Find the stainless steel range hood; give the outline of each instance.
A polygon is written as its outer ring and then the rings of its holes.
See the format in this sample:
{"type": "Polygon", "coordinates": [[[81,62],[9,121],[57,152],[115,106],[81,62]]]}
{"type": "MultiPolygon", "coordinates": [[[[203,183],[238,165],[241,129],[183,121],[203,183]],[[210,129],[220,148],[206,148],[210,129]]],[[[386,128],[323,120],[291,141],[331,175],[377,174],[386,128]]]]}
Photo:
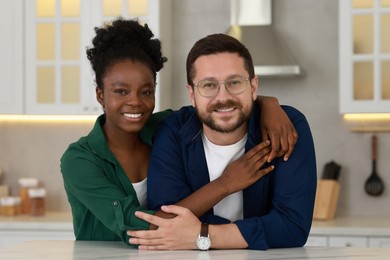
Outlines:
{"type": "Polygon", "coordinates": [[[280,77],[297,76],[302,74],[302,70],[288,49],[287,45],[277,36],[272,26],[272,7],[271,0],[231,0],[231,26],[227,33],[241,41],[251,52],[255,68],[255,74],[264,77],[280,77]]]}

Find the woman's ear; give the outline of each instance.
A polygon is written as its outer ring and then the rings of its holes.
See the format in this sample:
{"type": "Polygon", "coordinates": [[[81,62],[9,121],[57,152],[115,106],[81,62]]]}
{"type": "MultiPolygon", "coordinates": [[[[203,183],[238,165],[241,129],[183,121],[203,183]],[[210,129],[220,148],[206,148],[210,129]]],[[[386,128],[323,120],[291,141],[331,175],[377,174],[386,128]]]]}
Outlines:
{"type": "Polygon", "coordinates": [[[98,87],[97,86],[95,90],[96,92],[96,98],[98,102],[99,102],[102,107],[104,107],[104,94],[102,88],[98,87]]]}

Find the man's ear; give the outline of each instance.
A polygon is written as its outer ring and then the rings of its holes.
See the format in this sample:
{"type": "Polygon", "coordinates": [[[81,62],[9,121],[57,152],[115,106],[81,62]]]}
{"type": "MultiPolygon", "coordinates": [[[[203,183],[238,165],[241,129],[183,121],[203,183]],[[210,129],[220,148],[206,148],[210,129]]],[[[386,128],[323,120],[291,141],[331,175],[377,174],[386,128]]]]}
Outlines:
{"type": "Polygon", "coordinates": [[[250,80],[251,89],[252,93],[252,98],[254,102],[257,98],[258,92],[258,78],[256,75],[254,78],[250,80]]]}
{"type": "Polygon", "coordinates": [[[96,98],[98,102],[99,102],[102,107],[104,107],[104,96],[102,88],[98,87],[97,86],[95,90],[96,94],[96,98]]]}
{"type": "Polygon", "coordinates": [[[195,107],[194,92],[194,87],[190,85],[186,85],[188,92],[191,103],[193,107],[195,107]]]}

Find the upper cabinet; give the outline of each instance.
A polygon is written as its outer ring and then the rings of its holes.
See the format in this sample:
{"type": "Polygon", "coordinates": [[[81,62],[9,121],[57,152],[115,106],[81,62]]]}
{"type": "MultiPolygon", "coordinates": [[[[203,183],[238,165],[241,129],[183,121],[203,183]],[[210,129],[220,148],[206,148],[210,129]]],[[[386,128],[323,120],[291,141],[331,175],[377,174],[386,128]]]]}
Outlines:
{"type": "Polygon", "coordinates": [[[340,60],[339,75],[340,113],[375,113],[390,112],[390,0],[339,0],[339,52],[340,60]]]}
{"type": "MultiPolygon", "coordinates": [[[[9,102],[13,102],[12,97],[17,96],[16,108],[6,109],[5,105],[0,105],[0,114],[52,114],[65,115],[99,114],[102,112],[95,96],[95,83],[94,74],[86,55],[86,47],[91,46],[91,42],[94,35],[94,28],[114,19],[120,16],[124,18],[138,18],[140,22],[147,23],[158,39],[163,30],[168,30],[169,23],[162,20],[162,12],[168,10],[160,8],[160,0],[19,0],[15,1],[2,1],[12,6],[15,12],[20,13],[18,19],[14,19],[11,12],[7,13],[5,8],[1,8],[4,13],[11,17],[5,21],[15,20],[16,34],[2,49],[10,49],[8,60],[13,62],[10,71],[17,74],[17,78],[10,74],[10,78],[15,78],[21,93],[9,90],[14,86],[1,86],[2,92],[7,91],[9,102]],[[22,20],[25,24],[20,24],[22,20]]],[[[160,92],[156,91],[156,109],[159,109],[160,97],[160,92]]],[[[2,22],[1,27],[9,26],[8,23],[2,22]]],[[[160,73],[156,79],[160,80],[160,73]]],[[[2,64],[3,67],[11,64],[2,64]]]]}
{"type": "Polygon", "coordinates": [[[14,0],[12,1],[0,1],[0,30],[3,36],[0,42],[0,68],[1,74],[0,93],[0,114],[19,114],[23,113],[23,31],[23,25],[21,21],[23,21],[22,6],[22,0],[14,0]]]}

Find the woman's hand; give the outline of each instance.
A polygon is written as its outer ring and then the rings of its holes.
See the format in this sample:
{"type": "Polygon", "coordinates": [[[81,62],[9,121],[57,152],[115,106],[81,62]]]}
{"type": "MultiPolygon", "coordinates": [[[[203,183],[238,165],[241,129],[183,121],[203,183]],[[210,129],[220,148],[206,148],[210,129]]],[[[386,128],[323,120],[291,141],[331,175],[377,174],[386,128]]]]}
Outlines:
{"type": "Polygon", "coordinates": [[[138,244],[140,250],[168,250],[191,249],[196,249],[196,240],[199,234],[201,223],[197,217],[188,209],[180,206],[171,205],[169,206],[162,206],[161,210],[167,213],[175,214],[177,216],[170,219],[166,219],[146,213],[138,211],[134,214],[139,218],[144,220],[154,225],[159,226],[157,230],[128,231],[127,234],[131,237],[129,241],[132,244],[138,244]]]}
{"type": "Polygon", "coordinates": [[[284,159],[286,162],[291,155],[293,151],[298,138],[298,134],[295,129],[292,123],[284,111],[280,106],[277,99],[273,97],[258,96],[257,101],[261,109],[261,116],[260,120],[261,122],[262,136],[263,140],[271,139],[272,151],[267,160],[269,162],[273,160],[274,158],[284,156],[284,159]]]}
{"type": "Polygon", "coordinates": [[[235,192],[240,191],[246,188],[274,169],[272,165],[264,169],[260,169],[267,161],[270,155],[271,149],[269,140],[267,140],[259,144],[254,147],[238,159],[228,165],[220,177],[215,180],[217,182],[225,189],[228,194],[231,194],[235,192]]]}

